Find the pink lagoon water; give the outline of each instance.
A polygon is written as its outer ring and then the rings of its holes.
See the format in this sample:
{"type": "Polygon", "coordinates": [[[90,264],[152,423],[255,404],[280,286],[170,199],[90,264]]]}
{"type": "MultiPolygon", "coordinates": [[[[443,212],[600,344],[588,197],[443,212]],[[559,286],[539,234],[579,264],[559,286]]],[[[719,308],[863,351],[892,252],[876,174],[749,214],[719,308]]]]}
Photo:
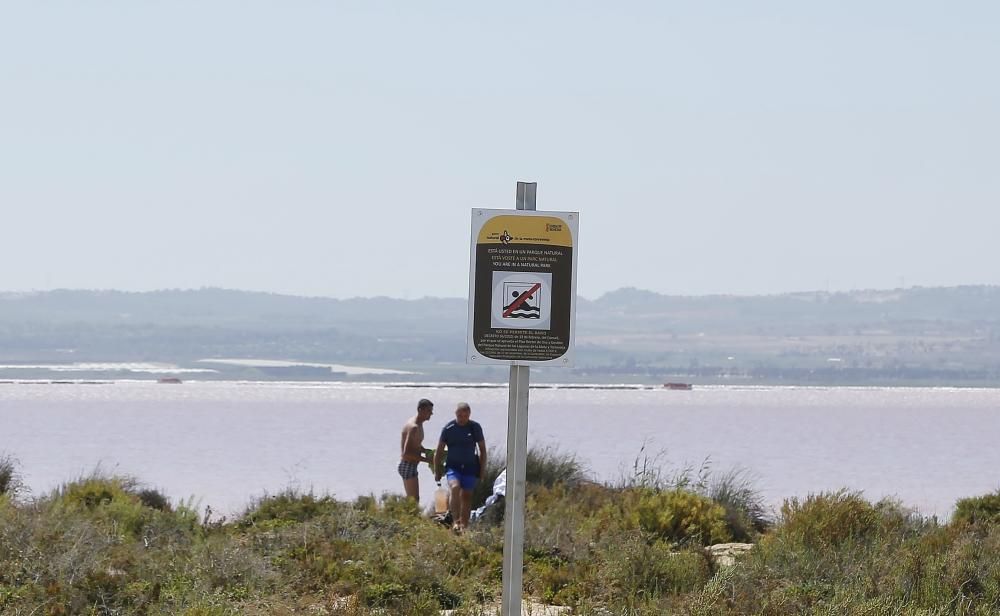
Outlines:
{"type": "MultiPolygon", "coordinates": [[[[253,498],[290,487],[352,499],[359,495],[403,491],[396,469],[401,424],[414,412],[417,399],[427,397],[436,402],[435,415],[425,427],[429,448],[459,401],[469,401],[490,445],[505,447],[507,396],[506,388],[417,387],[401,385],[326,383],[191,382],[176,385],[126,381],[97,384],[0,383],[0,453],[17,457],[25,484],[36,497],[96,469],[131,476],[179,501],[229,514],[239,513],[253,498]]],[[[648,454],[668,472],[708,460],[716,472],[738,467],[750,470],[769,505],[778,506],[783,498],[839,488],[861,490],[870,500],[892,495],[926,515],[949,516],[957,499],[1000,489],[1000,389],[909,388],[696,387],[693,391],[577,389],[532,389],[529,412],[529,443],[575,453],[596,480],[614,481],[629,473],[636,459],[648,454]]],[[[421,467],[422,500],[429,505],[434,485],[426,466],[421,467]]]]}

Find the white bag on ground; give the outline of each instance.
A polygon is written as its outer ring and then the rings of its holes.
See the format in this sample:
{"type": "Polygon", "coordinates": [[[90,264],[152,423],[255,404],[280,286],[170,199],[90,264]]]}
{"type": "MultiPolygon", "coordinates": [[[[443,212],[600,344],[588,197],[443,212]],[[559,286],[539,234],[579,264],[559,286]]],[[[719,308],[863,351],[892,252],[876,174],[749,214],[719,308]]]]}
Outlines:
{"type": "Polygon", "coordinates": [[[505,497],[506,479],[506,468],[498,476],[494,482],[492,494],[486,499],[483,506],[471,512],[470,520],[476,520],[482,517],[486,510],[495,504],[500,498],[505,497]]]}

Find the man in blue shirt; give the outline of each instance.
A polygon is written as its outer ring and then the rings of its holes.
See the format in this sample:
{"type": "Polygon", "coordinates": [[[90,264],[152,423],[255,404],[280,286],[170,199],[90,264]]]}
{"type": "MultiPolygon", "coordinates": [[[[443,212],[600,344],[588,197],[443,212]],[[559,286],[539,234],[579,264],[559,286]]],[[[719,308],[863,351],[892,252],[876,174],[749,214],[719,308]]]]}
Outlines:
{"type": "Polygon", "coordinates": [[[448,483],[451,490],[450,508],[454,524],[453,529],[460,532],[466,528],[470,519],[472,492],[476,485],[485,475],[487,459],[486,446],[482,429],[479,423],[471,420],[471,408],[468,403],[462,402],[457,405],[455,413],[457,418],[444,426],[434,457],[435,479],[439,484],[441,479],[441,459],[445,460],[444,466],[448,483]],[[447,448],[447,456],[445,459],[445,448],[447,448]]]}

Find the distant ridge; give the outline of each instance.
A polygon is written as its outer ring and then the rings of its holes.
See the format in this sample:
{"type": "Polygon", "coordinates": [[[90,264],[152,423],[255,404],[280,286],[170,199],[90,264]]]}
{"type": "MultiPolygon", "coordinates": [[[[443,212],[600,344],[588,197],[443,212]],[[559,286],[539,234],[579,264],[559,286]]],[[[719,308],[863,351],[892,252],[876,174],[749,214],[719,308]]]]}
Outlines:
{"type": "MultiPolygon", "coordinates": [[[[190,290],[174,289],[140,292],[109,290],[58,290],[35,292],[0,292],[0,322],[73,322],[106,323],[149,322],[164,325],[176,324],[270,327],[274,326],[343,327],[347,324],[373,323],[386,326],[419,323],[428,331],[454,330],[457,322],[464,331],[467,307],[466,298],[438,298],[402,299],[382,297],[340,299],[214,288],[190,290]]],[[[709,321],[827,320],[848,323],[875,318],[912,319],[975,320],[994,321],[1000,317],[1000,286],[981,285],[836,292],[815,291],[753,296],[721,295],[691,296],[669,295],[628,287],[604,294],[593,301],[578,297],[578,315],[583,319],[592,314],[616,312],[651,319],[657,317],[694,324],[709,321]]],[[[635,329],[610,319],[599,327],[635,329]]]]}
{"type": "MultiPolygon", "coordinates": [[[[822,383],[935,383],[1000,384],[1000,287],[990,285],[827,292],[818,291],[754,296],[675,296],[626,287],[590,300],[579,297],[576,328],[577,358],[573,373],[581,379],[599,377],[660,381],[822,383]]],[[[51,361],[154,361],[189,362],[208,357],[252,358],[401,368],[444,380],[474,378],[464,359],[468,302],[463,298],[398,299],[385,297],[336,299],[215,288],[139,292],[72,290],[0,294],[0,360],[7,363],[51,361]]],[[[257,378],[249,371],[240,377],[257,378]]]]}
{"type": "MultiPolygon", "coordinates": [[[[47,297],[68,299],[86,297],[114,300],[125,300],[143,297],[167,298],[172,297],[189,298],[197,296],[212,297],[246,297],[265,302],[282,303],[290,300],[320,304],[326,303],[347,305],[377,302],[407,304],[419,302],[447,302],[458,300],[465,302],[465,298],[429,296],[411,299],[396,298],[382,295],[376,296],[341,298],[289,294],[274,292],[245,290],[216,287],[162,289],[147,291],[129,291],[110,289],[71,289],[65,288],[36,291],[0,291],[0,300],[31,301],[47,297]]],[[[577,296],[582,303],[618,301],[625,299],[632,303],[657,302],[665,299],[682,300],[739,300],[793,298],[808,301],[820,301],[831,298],[852,298],[858,301],[883,301],[900,298],[908,295],[958,292],[962,294],[987,295],[1000,292],[1000,285],[958,285],[954,286],[923,287],[919,286],[889,289],[862,289],[847,291],[799,291],[765,294],[730,294],[722,293],[698,295],[661,293],[634,287],[624,287],[607,292],[594,299],[577,296]]]]}

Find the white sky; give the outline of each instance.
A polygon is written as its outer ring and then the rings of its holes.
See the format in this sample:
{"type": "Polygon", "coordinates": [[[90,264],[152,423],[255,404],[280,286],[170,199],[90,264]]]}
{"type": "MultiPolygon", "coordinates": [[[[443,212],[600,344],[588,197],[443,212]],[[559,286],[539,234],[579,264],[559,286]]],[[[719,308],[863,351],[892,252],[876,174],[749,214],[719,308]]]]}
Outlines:
{"type": "Polygon", "coordinates": [[[212,286],[325,296],[465,296],[471,207],[513,208],[515,180],[539,181],[538,208],[581,211],[578,291],[588,298],[628,285],[676,295],[1000,283],[1000,2],[870,2],[305,2],[198,1],[0,2],[0,290],[103,288],[134,290],[212,286]]]}

